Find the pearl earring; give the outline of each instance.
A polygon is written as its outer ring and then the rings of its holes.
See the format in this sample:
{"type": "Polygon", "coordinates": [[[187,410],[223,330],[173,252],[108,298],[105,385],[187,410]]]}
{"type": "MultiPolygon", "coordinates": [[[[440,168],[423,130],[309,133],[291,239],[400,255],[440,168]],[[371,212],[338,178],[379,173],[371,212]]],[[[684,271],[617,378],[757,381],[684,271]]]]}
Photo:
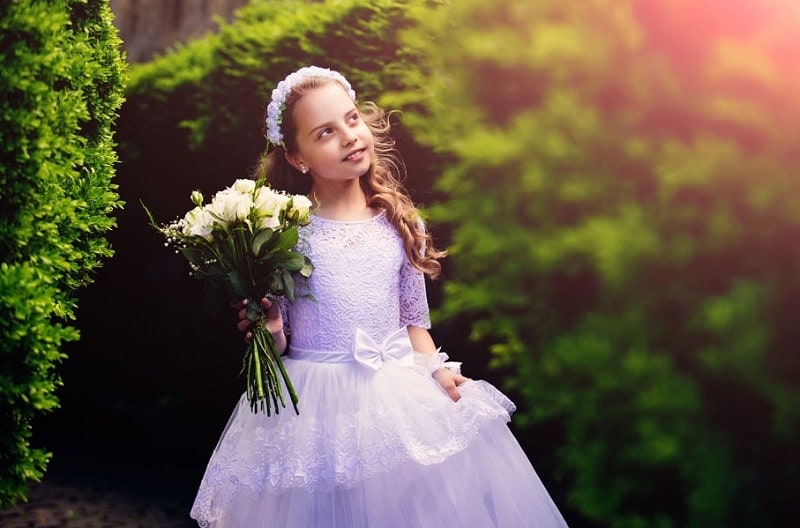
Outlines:
{"type": "Polygon", "coordinates": [[[307,174],[309,169],[304,165],[301,165],[300,171],[304,174],[307,174]]]}

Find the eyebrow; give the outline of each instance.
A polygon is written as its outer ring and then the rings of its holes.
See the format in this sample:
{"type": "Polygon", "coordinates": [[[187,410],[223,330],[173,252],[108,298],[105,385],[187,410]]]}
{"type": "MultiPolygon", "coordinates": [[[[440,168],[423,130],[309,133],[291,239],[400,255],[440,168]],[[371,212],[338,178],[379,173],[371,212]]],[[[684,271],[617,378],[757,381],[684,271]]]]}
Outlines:
{"type": "MultiPolygon", "coordinates": [[[[332,122],[328,121],[319,125],[315,127],[310,130],[308,136],[312,136],[319,130],[331,126],[332,122]]],[[[343,114],[345,118],[353,112],[358,110],[354,104],[348,111],[343,114]]]]}

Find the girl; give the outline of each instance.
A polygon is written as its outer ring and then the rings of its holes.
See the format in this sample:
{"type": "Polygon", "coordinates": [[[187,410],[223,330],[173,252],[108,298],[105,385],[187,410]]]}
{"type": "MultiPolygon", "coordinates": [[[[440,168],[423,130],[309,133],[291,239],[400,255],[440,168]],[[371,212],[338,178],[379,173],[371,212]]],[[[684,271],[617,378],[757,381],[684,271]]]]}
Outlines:
{"type": "MultiPolygon", "coordinates": [[[[348,80],[335,71],[311,66],[289,75],[273,92],[267,119],[267,137],[275,147],[264,160],[272,187],[310,196],[315,205],[312,222],[301,230],[300,250],[309,256],[315,268],[309,280],[298,283],[295,303],[261,301],[268,315],[265,323],[285,354],[284,363],[300,397],[299,416],[289,409],[271,417],[252,413],[245,395],[238,403],[205,471],[191,514],[202,526],[233,528],[279,527],[284,528],[538,528],[567,526],[507,425],[514,404],[487,382],[470,380],[446,367],[428,331],[430,325],[424,275],[437,276],[443,254],[433,249],[415,208],[398,181],[386,115],[372,103],[358,107],[348,80]]],[[[249,321],[243,319],[238,328],[245,330],[249,321]]]]}

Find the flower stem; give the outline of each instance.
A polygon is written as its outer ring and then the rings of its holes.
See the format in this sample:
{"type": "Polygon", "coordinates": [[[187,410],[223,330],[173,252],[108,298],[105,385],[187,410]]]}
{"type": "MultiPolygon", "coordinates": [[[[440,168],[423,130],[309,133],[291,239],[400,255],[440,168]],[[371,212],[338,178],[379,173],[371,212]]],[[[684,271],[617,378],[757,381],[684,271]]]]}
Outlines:
{"type": "Polygon", "coordinates": [[[290,399],[292,403],[295,413],[299,415],[298,405],[299,398],[294,387],[293,386],[284,365],[279,356],[276,358],[276,362],[279,368],[282,377],[286,385],[289,392],[290,399]]]}
{"type": "Polygon", "coordinates": [[[259,399],[264,398],[264,389],[262,375],[262,370],[259,357],[258,350],[253,352],[253,360],[255,369],[256,385],[256,393],[259,399]]]}
{"type": "Polygon", "coordinates": [[[270,416],[273,405],[277,415],[286,405],[283,395],[283,384],[287,388],[295,413],[299,415],[298,403],[299,399],[278,353],[274,338],[260,320],[254,322],[253,337],[248,349],[243,370],[247,377],[248,397],[252,411],[257,412],[259,406],[270,416]],[[279,372],[281,380],[277,378],[279,372]]]}

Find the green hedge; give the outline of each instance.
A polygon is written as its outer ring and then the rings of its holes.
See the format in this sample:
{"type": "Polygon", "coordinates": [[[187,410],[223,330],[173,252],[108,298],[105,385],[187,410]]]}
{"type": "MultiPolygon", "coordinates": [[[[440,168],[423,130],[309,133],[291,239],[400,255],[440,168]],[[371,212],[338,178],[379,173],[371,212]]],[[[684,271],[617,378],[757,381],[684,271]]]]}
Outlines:
{"type": "Polygon", "coordinates": [[[116,158],[111,128],[122,101],[124,63],[107,1],[93,0],[48,1],[24,0],[2,3],[0,10],[0,145],[3,161],[0,167],[0,358],[0,507],[26,498],[26,485],[41,479],[50,456],[44,449],[30,447],[32,419],[59,406],[55,392],[61,382],[55,368],[63,358],[62,343],[78,339],[78,331],[69,323],[75,316],[75,290],[91,281],[91,275],[112,252],[104,235],[116,224],[110,213],[122,205],[112,183],[116,158]]]}

